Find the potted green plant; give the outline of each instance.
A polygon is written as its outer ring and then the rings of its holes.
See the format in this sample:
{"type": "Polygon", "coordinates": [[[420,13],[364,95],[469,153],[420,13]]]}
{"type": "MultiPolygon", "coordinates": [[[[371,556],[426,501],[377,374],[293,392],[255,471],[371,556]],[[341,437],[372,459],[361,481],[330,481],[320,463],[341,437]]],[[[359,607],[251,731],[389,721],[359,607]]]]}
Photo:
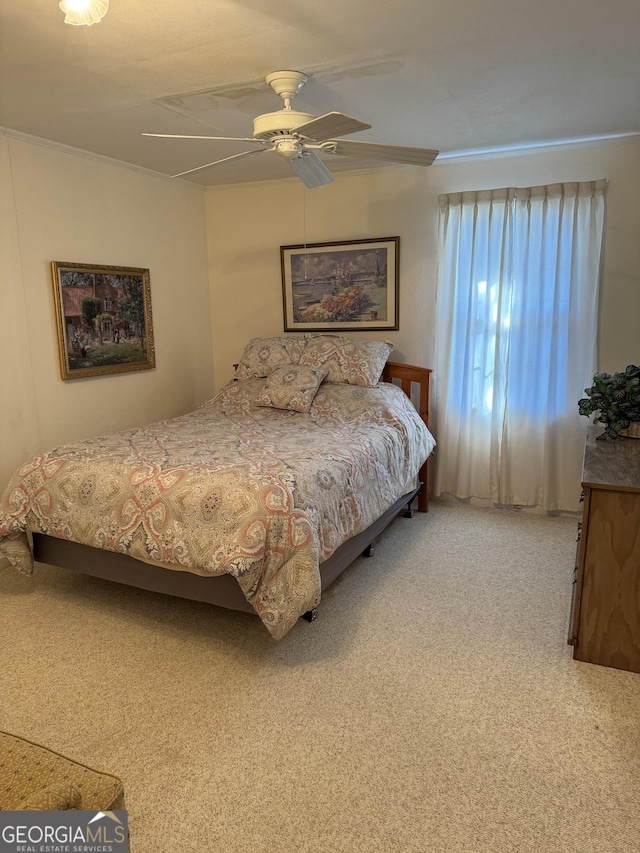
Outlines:
{"type": "Polygon", "coordinates": [[[593,376],[593,385],[585,390],[587,397],[579,400],[578,405],[580,415],[588,416],[598,413],[592,422],[605,424],[605,431],[597,438],[601,440],[609,438],[616,439],[621,433],[640,438],[640,367],[630,364],[625,371],[612,374],[602,373],[593,376]]]}

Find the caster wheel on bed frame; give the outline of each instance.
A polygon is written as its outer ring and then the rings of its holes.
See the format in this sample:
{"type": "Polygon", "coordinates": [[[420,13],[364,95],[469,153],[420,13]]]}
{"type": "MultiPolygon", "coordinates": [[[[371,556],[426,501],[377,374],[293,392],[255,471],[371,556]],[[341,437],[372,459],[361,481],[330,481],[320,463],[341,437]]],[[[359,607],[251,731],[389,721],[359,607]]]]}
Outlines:
{"type": "Polygon", "coordinates": [[[318,607],[314,607],[313,609],[302,614],[302,618],[303,618],[309,622],[313,621],[317,618],[318,614],[318,607]]]}
{"type": "Polygon", "coordinates": [[[366,558],[369,558],[373,556],[374,550],[373,544],[369,544],[362,552],[362,556],[366,558]]]}

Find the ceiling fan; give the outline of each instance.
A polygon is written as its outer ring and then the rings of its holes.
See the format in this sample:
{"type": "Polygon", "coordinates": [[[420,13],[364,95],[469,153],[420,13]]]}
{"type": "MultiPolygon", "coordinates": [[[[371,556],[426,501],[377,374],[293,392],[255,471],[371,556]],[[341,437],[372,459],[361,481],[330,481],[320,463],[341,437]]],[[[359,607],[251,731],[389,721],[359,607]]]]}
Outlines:
{"type": "Polygon", "coordinates": [[[318,155],[322,154],[379,160],[412,165],[430,166],[440,152],[436,150],[357,141],[346,141],[336,138],[368,129],[372,126],[338,112],[330,112],[318,117],[294,110],[291,105],[292,100],[308,80],[308,76],[298,71],[285,70],[273,72],[265,78],[268,85],[282,98],[284,105],[280,110],[257,116],[253,122],[253,137],[229,137],[148,133],[143,136],[167,138],[196,139],[250,143],[261,146],[178,173],[171,177],[179,177],[233,160],[271,151],[289,162],[292,169],[309,189],[331,183],[335,178],[318,155]]]}

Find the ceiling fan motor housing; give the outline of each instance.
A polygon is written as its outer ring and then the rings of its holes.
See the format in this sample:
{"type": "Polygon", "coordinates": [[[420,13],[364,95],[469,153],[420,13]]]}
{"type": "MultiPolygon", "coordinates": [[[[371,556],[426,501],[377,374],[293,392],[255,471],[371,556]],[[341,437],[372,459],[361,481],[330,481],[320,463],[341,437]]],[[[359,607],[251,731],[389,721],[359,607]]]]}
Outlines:
{"type": "Polygon", "coordinates": [[[293,129],[310,121],[316,117],[313,115],[288,109],[284,109],[278,111],[264,114],[255,118],[253,122],[253,134],[254,138],[269,141],[275,136],[279,135],[288,136],[293,129]]]}

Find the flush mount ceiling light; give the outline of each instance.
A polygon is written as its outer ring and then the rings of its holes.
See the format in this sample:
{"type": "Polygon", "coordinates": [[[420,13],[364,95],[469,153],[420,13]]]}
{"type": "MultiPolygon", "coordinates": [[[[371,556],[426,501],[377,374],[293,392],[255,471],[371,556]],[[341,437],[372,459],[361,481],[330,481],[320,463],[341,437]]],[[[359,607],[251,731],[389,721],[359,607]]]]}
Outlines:
{"type": "Polygon", "coordinates": [[[109,4],[109,0],[61,0],[59,4],[60,9],[65,13],[64,23],[79,26],[83,25],[89,26],[100,21],[107,12],[109,4]]]}

